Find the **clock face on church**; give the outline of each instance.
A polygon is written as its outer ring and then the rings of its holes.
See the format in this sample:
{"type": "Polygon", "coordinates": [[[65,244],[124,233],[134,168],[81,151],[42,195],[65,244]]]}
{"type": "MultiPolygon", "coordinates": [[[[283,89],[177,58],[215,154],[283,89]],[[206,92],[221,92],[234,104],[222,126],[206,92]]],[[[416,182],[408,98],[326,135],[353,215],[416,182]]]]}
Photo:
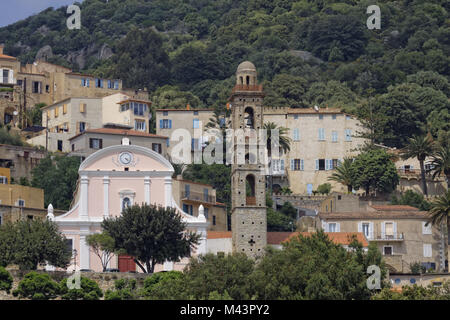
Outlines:
{"type": "Polygon", "coordinates": [[[133,155],[131,153],[127,152],[124,152],[119,155],[119,162],[123,165],[127,165],[131,163],[133,159],[133,155]]]}

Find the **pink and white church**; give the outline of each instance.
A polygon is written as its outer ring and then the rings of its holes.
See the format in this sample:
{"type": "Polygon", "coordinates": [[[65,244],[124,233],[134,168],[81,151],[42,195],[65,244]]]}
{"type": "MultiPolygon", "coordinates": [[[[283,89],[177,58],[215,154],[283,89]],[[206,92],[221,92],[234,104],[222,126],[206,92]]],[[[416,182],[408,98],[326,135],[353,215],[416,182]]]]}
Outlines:
{"type": "MultiPolygon", "coordinates": [[[[192,216],[182,211],[175,202],[172,193],[172,175],[174,171],[173,167],[169,161],[159,154],[148,148],[130,144],[128,139],[124,138],[121,145],[111,146],[100,150],[92,154],[82,162],[79,168],[79,179],[72,208],[65,214],[55,217],[51,204],[48,209],[48,218],[54,221],[68,240],[74,253],[73,260],[67,271],[88,269],[98,272],[103,271],[99,257],[95,255],[87,244],[85,239],[88,235],[101,232],[101,223],[106,218],[119,216],[125,206],[144,203],[176,208],[187,226],[187,230],[200,233],[200,242],[190,255],[205,254],[208,223],[201,209],[198,217],[192,216]]],[[[109,268],[116,268],[122,271],[140,271],[129,256],[117,256],[110,260],[109,268]]],[[[178,262],[168,262],[155,267],[155,271],[182,270],[189,260],[185,258],[178,262]]]]}

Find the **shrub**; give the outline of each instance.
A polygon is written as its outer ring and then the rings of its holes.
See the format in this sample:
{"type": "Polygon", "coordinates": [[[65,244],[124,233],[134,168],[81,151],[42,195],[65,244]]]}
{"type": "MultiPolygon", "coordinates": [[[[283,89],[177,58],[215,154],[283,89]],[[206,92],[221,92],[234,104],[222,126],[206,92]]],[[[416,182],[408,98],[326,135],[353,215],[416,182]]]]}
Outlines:
{"type": "Polygon", "coordinates": [[[136,283],[137,283],[135,279],[121,279],[115,281],[115,290],[107,290],[105,293],[105,300],[137,300],[139,297],[138,293],[136,289],[136,283]]]}
{"type": "Polygon", "coordinates": [[[319,185],[317,189],[317,192],[321,194],[329,194],[331,190],[331,188],[332,188],[330,183],[326,183],[319,185]]]}
{"type": "Polygon", "coordinates": [[[23,279],[20,281],[17,289],[13,291],[13,295],[22,298],[28,298],[34,300],[46,300],[53,299],[57,297],[59,293],[59,287],[58,283],[52,280],[48,274],[42,273],[38,273],[34,271],[25,275],[23,279]]]}
{"type": "Polygon", "coordinates": [[[144,287],[141,292],[141,294],[145,299],[156,300],[177,300],[188,299],[188,296],[186,292],[185,280],[185,276],[182,272],[176,271],[171,271],[167,272],[162,272],[156,273],[149,277],[144,280],[144,287]]]}
{"type": "Polygon", "coordinates": [[[95,281],[85,277],[80,277],[80,289],[69,289],[67,285],[68,279],[63,279],[59,284],[59,290],[62,295],[62,299],[67,300],[99,300],[103,296],[103,292],[95,281]]]}
{"type": "Polygon", "coordinates": [[[8,294],[9,292],[12,287],[13,279],[11,275],[4,267],[0,267],[0,290],[5,290],[8,294]]]}

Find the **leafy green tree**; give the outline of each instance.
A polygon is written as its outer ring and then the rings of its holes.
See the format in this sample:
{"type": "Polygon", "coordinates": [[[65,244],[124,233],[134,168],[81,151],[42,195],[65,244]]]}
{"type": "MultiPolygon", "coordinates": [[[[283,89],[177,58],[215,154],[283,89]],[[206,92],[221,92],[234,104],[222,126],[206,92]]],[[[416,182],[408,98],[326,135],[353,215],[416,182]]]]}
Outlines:
{"type": "Polygon", "coordinates": [[[68,279],[63,279],[59,284],[59,293],[63,300],[99,300],[103,296],[103,292],[95,281],[85,277],[80,276],[80,289],[69,289],[67,285],[68,279]]]}
{"type": "Polygon", "coordinates": [[[106,271],[108,264],[113,257],[115,253],[115,246],[114,239],[109,235],[105,232],[101,233],[98,233],[86,236],[86,243],[90,246],[95,255],[99,257],[102,265],[103,271],[104,272],[106,271]]]}
{"type": "MultiPolygon", "coordinates": [[[[13,238],[7,242],[11,246],[10,250],[1,250],[0,254],[6,254],[6,256],[0,257],[0,261],[5,265],[12,264],[18,265],[21,270],[36,270],[39,264],[47,262],[53,266],[65,268],[70,262],[72,252],[68,251],[64,237],[60,232],[56,224],[47,220],[43,221],[39,220],[26,220],[4,225],[0,229],[0,233],[13,238]]],[[[1,234],[0,238],[4,237],[1,234]]]]}
{"type": "Polygon", "coordinates": [[[450,228],[450,190],[448,190],[444,195],[440,196],[431,202],[431,209],[429,210],[429,214],[431,219],[431,223],[439,227],[443,224],[446,224],[447,233],[447,237],[449,236],[450,228]]]}
{"type": "Polygon", "coordinates": [[[188,295],[185,276],[182,272],[176,271],[171,271],[167,272],[160,272],[152,275],[144,280],[144,286],[142,290],[141,289],[141,294],[144,299],[155,300],[182,300],[191,299],[188,295]]]}
{"type": "Polygon", "coordinates": [[[328,60],[333,50],[339,51],[340,59],[347,60],[352,60],[359,56],[363,51],[368,39],[365,26],[359,22],[360,18],[350,15],[333,15],[329,16],[324,16],[312,20],[308,32],[308,45],[312,52],[323,60],[328,60]]]}
{"type": "Polygon", "coordinates": [[[291,232],[294,226],[294,220],[288,216],[278,211],[272,209],[272,208],[268,207],[267,210],[267,231],[270,232],[291,232]]]}
{"type": "Polygon", "coordinates": [[[105,293],[105,300],[137,300],[139,297],[136,286],[137,283],[136,279],[119,279],[115,281],[114,290],[108,289],[105,293]]]}
{"type": "Polygon", "coordinates": [[[17,133],[13,132],[10,132],[7,127],[3,127],[1,128],[0,129],[0,144],[14,145],[17,146],[24,146],[25,144],[17,133]]]}
{"type": "Polygon", "coordinates": [[[33,187],[41,188],[44,189],[44,201],[46,207],[51,203],[56,208],[64,210],[68,210],[73,199],[73,195],[76,187],[78,176],[78,170],[80,163],[80,158],[76,157],[62,156],[48,156],[41,160],[37,166],[32,169],[32,179],[31,183],[33,187]]]}
{"type": "Polygon", "coordinates": [[[126,36],[117,43],[116,48],[116,53],[113,57],[114,68],[112,72],[113,76],[124,81],[124,84],[128,87],[154,90],[159,85],[163,85],[167,83],[170,77],[170,65],[169,58],[163,47],[163,38],[151,28],[141,30],[133,27],[126,36]]]}
{"type": "Polygon", "coordinates": [[[404,194],[402,194],[400,198],[398,198],[394,195],[392,198],[391,203],[395,205],[409,205],[421,209],[419,210],[428,211],[430,208],[430,203],[425,200],[423,195],[419,193],[417,193],[411,190],[407,190],[404,194]]]}
{"type": "Polygon", "coordinates": [[[353,162],[351,168],[351,176],[354,183],[353,187],[357,190],[363,188],[368,196],[372,191],[390,193],[395,189],[399,182],[399,177],[396,168],[389,155],[384,150],[378,149],[372,149],[358,155],[353,162]]]}
{"type": "Polygon", "coordinates": [[[297,210],[291,203],[286,201],[282,206],[279,211],[283,214],[293,219],[296,219],[297,217],[297,210]]]}
{"type": "Polygon", "coordinates": [[[342,184],[347,187],[347,193],[351,193],[353,189],[353,184],[351,172],[352,159],[350,158],[344,158],[343,162],[339,164],[335,171],[328,179],[328,180],[333,181],[335,181],[342,184]]]}
{"type": "Polygon", "coordinates": [[[329,183],[325,183],[320,185],[317,187],[317,192],[321,194],[329,194],[331,191],[331,184],[329,183]]]}
{"type": "Polygon", "coordinates": [[[354,253],[345,249],[340,245],[332,242],[324,232],[320,231],[307,237],[299,236],[283,244],[283,250],[268,249],[266,254],[257,266],[253,276],[255,294],[257,299],[287,299],[291,300],[306,299],[366,299],[371,295],[366,285],[366,271],[362,263],[357,261],[354,253]]]}
{"type": "Polygon", "coordinates": [[[5,268],[0,266],[0,290],[3,290],[9,293],[13,283],[13,279],[11,275],[5,268]]]}
{"type": "Polygon", "coordinates": [[[307,80],[301,77],[288,74],[277,74],[272,80],[271,82],[263,83],[264,88],[266,95],[264,99],[264,104],[268,106],[285,106],[294,108],[303,107],[305,106],[303,100],[303,98],[306,92],[308,83],[307,80]]]}
{"type": "Polygon", "coordinates": [[[182,91],[176,86],[166,85],[158,88],[152,95],[152,105],[158,108],[164,108],[185,109],[188,104],[193,108],[203,107],[203,105],[199,98],[189,91],[182,91]]]}
{"type": "Polygon", "coordinates": [[[286,153],[291,150],[290,149],[291,138],[288,135],[289,129],[284,127],[277,126],[274,122],[268,122],[263,124],[263,129],[267,130],[266,135],[267,133],[267,142],[268,156],[271,157],[272,153],[272,130],[278,130],[278,141],[274,141],[273,143],[275,147],[279,147],[279,153],[286,153]]]}
{"type": "Polygon", "coordinates": [[[3,223],[0,227],[0,267],[6,267],[11,264],[12,264],[15,258],[15,248],[14,250],[16,236],[15,229],[14,225],[10,223],[3,223]]]}
{"type": "Polygon", "coordinates": [[[49,275],[45,273],[39,273],[32,271],[24,276],[24,277],[19,283],[17,289],[13,291],[13,295],[22,298],[28,298],[34,300],[47,300],[56,298],[59,294],[59,287],[58,283],[51,279],[49,275]]]}
{"type": "Polygon", "coordinates": [[[430,135],[424,136],[414,136],[410,138],[408,143],[402,151],[401,155],[403,159],[407,159],[415,157],[419,160],[420,165],[422,184],[423,191],[425,195],[428,195],[425,172],[426,174],[424,163],[425,159],[433,153],[434,149],[434,144],[432,139],[430,135]]]}
{"type": "Polygon", "coordinates": [[[167,261],[178,261],[182,258],[190,255],[191,250],[194,245],[198,244],[199,236],[191,232],[186,232],[186,224],[182,222],[181,217],[174,208],[143,204],[142,206],[136,205],[124,209],[120,217],[108,218],[102,222],[102,228],[115,240],[115,250],[122,250],[135,258],[134,260],[144,273],[153,273],[155,265],[167,261]]]}
{"type": "Polygon", "coordinates": [[[425,287],[415,284],[411,286],[403,286],[401,292],[392,291],[390,288],[385,288],[370,298],[373,300],[450,300],[450,282],[445,280],[441,287],[436,287],[431,284],[425,287]]]}
{"type": "Polygon", "coordinates": [[[212,254],[201,255],[192,259],[185,270],[186,285],[189,295],[196,299],[208,299],[211,293],[216,291],[220,294],[227,292],[232,299],[239,300],[252,298],[252,285],[250,277],[254,269],[255,263],[252,259],[241,253],[229,254],[225,255],[220,253],[216,255],[212,254]]]}

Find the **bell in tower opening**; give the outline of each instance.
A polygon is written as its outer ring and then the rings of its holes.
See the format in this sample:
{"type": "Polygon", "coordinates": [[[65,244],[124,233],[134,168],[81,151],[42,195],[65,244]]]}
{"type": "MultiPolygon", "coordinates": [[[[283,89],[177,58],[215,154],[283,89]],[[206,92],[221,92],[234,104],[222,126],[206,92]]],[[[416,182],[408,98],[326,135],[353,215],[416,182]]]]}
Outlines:
{"type": "Polygon", "coordinates": [[[263,129],[263,103],[264,93],[261,85],[257,84],[257,71],[252,62],[244,61],[238,67],[236,73],[236,84],[228,101],[231,106],[231,125],[235,134],[234,139],[231,183],[232,197],[232,235],[233,251],[244,253],[254,258],[262,255],[267,244],[266,192],[265,187],[265,176],[262,169],[264,165],[261,161],[256,161],[256,155],[250,152],[253,146],[250,142],[259,129],[263,129]],[[245,162],[239,162],[240,158],[239,147],[245,141],[245,162]],[[236,133],[240,131],[246,135],[244,139],[236,133]]]}

